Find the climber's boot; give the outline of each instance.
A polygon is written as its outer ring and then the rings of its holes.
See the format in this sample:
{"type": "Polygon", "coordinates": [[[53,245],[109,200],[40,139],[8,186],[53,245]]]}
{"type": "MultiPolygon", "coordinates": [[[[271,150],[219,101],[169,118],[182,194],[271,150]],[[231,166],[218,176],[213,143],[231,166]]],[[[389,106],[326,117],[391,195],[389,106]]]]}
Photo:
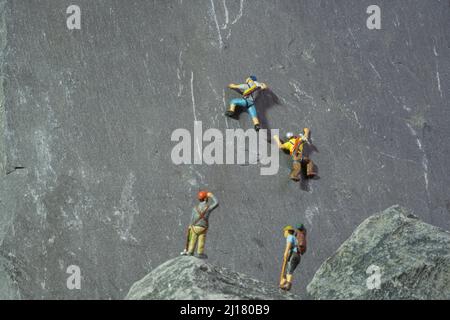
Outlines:
{"type": "Polygon", "coordinates": [[[260,123],[258,119],[258,118],[255,117],[253,118],[252,119],[254,126],[256,132],[257,130],[257,133],[260,129],[260,123]]]}
{"type": "Polygon", "coordinates": [[[236,105],[232,104],[231,104],[229,108],[225,113],[225,116],[236,119],[236,105]]]}
{"type": "Polygon", "coordinates": [[[283,290],[285,290],[286,280],[287,279],[283,278],[280,283],[279,288],[283,290]]]}
{"type": "Polygon", "coordinates": [[[283,290],[290,291],[292,287],[292,283],[290,282],[286,282],[285,287],[284,285],[283,290]]]}
{"type": "Polygon", "coordinates": [[[235,118],[235,112],[231,111],[232,110],[227,110],[224,115],[231,118],[235,118]]]}
{"type": "Polygon", "coordinates": [[[284,286],[284,290],[289,291],[291,290],[292,286],[293,275],[289,275],[289,273],[286,277],[286,282],[284,286]]]}

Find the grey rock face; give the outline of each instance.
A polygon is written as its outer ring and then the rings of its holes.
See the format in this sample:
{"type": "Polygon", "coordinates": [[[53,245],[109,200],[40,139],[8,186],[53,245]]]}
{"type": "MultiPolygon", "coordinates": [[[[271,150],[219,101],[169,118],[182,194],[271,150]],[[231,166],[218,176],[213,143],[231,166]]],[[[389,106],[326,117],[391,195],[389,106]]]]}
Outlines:
{"type": "Polygon", "coordinates": [[[239,273],[229,271],[225,268],[217,267],[195,257],[180,257],[168,261],[155,269],[142,279],[134,284],[125,299],[136,300],[160,300],[173,299],[177,300],[181,299],[194,300],[262,300],[299,299],[295,295],[281,291],[274,285],[270,285],[239,273]]]}
{"type": "Polygon", "coordinates": [[[309,247],[295,275],[293,290],[301,294],[318,268],[365,218],[393,204],[404,204],[417,212],[424,221],[450,229],[450,119],[450,8],[447,1],[399,0],[376,0],[382,11],[382,31],[366,28],[367,8],[373,1],[349,0],[206,0],[202,1],[82,0],[0,0],[0,171],[7,175],[0,176],[0,271],[8,282],[7,296],[16,289],[25,299],[123,299],[133,282],[181,251],[196,192],[205,186],[216,194],[222,204],[211,218],[206,249],[212,263],[250,275],[269,283],[277,283],[285,241],[280,232],[285,225],[304,222],[309,231],[309,247]],[[295,132],[310,126],[316,151],[312,156],[319,169],[320,179],[299,185],[289,181],[289,157],[280,154],[280,172],[274,176],[260,176],[260,165],[173,165],[171,132],[182,127],[193,133],[193,120],[202,120],[204,129],[253,128],[246,112],[236,122],[222,116],[232,95],[225,85],[243,80],[252,73],[269,85],[274,95],[263,95],[257,105],[263,127],[295,132]],[[67,7],[75,3],[81,8],[81,30],[66,29],[67,7]],[[69,290],[67,268],[73,265],[80,267],[82,280],[80,290],[69,290]]]}
{"type": "Polygon", "coordinates": [[[349,239],[321,266],[308,286],[308,293],[316,299],[450,299],[450,233],[421,221],[402,207],[395,206],[369,218],[360,225],[349,239]],[[377,284],[378,273],[381,281],[377,284]]]}

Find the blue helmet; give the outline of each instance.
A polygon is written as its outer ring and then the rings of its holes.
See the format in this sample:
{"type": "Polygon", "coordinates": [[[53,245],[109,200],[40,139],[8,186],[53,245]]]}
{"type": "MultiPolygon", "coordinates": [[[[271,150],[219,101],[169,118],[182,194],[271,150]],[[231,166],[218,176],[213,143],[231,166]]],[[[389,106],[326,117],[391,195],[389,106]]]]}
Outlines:
{"type": "Polygon", "coordinates": [[[253,75],[252,75],[248,77],[250,78],[250,79],[254,81],[257,81],[257,77],[253,75]]]}

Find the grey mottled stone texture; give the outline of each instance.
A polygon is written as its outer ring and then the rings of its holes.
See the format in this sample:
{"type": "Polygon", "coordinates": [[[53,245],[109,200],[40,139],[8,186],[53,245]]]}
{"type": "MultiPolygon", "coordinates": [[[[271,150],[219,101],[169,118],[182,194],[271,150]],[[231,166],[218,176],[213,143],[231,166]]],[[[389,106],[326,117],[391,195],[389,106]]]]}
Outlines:
{"type": "Polygon", "coordinates": [[[397,203],[415,210],[425,222],[450,229],[450,124],[449,92],[450,82],[450,8],[445,0],[377,0],[382,10],[382,30],[372,31],[366,28],[368,0],[207,0],[203,1],[81,0],[3,0],[0,7],[1,113],[0,149],[2,166],[1,189],[1,227],[0,252],[12,286],[15,282],[23,299],[123,299],[133,283],[181,251],[196,192],[205,186],[216,194],[221,204],[212,218],[206,248],[212,264],[251,275],[270,284],[278,281],[284,243],[281,232],[284,225],[304,222],[309,231],[309,249],[296,273],[294,291],[301,295],[317,269],[366,217],[397,203]],[[204,128],[251,128],[251,121],[244,112],[238,122],[223,118],[227,100],[234,96],[224,87],[230,82],[241,82],[251,73],[270,86],[274,95],[263,95],[258,107],[264,127],[279,128],[284,133],[310,126],[317,151],[312,156],[319,169],[320,179],[300,185],[288,181],[289,161],[281,153],[281,168],[277,176],[260,176],[259,165],[237,166],[173,165],[170,156],[174,144],[169,137],[178,127],[193,130],[193,119],[202,120],[204,128]],[[82,30],[66,29],[66,7],[76,3],[82,10],[82,30]],[[66,269],[72,264],[81,267],[81,290],[68,290],[66,269]]]}
{"type": "Polygon", "coordinates": [[[404,208],[395,206],[369,218],[360,225],[351,236],[319,269],[308,287],[308,292],[317,299],[450,299],[450,233],[439,228],[423,222],[404,208]],[[381,283],[379,289],[373,286],[374,282],[369,281],[369,287],[366,282],[370,275],[365,272],[372,265],[379,267],[381,283]]]}
{"type": "Polygon", "coordinates": [[[271,285],[254,279],[250,276],[230,271],[224,268],[214,266],[206,262],[195,257],[179,257],[166,262],[151,272],[141,280],[135,283],[131,288],[126,298],[132,300],[179,300],[268,300],[299,299],[294,294],[284,292],[277,288],[276,283],[271,285]]]}

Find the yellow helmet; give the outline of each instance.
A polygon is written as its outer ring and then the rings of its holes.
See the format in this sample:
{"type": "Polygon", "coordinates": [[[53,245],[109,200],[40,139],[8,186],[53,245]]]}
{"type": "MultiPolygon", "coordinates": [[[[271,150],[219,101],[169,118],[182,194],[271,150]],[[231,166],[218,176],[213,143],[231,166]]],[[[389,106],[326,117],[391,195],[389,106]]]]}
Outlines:
{"type": "Polygon", "coordinates": [[[285,227],[284,226],[283,232],[290,231],[295,231],[294,227],[290,225],[289,225],[285,227]]]}

